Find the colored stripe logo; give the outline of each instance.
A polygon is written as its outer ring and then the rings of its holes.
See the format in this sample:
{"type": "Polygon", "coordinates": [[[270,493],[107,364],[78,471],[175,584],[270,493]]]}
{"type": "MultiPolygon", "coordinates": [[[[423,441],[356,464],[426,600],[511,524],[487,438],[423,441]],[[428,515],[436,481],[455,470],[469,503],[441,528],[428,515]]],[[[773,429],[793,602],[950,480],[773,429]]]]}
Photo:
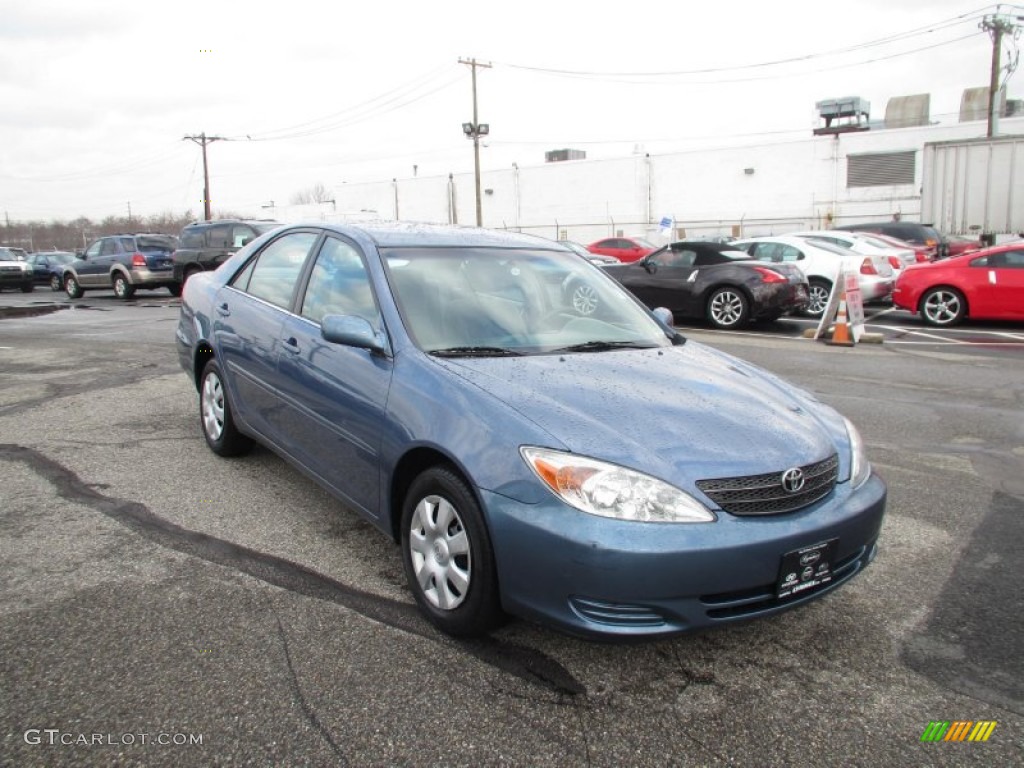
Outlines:
{"type": "Polygon", "coordinates": [[[960,742],[966,741],[979,742],[987,741],[997,725],[997,721],[931,721],[923,732],[920,741],[925,742],[951,741],[960,742]]]}

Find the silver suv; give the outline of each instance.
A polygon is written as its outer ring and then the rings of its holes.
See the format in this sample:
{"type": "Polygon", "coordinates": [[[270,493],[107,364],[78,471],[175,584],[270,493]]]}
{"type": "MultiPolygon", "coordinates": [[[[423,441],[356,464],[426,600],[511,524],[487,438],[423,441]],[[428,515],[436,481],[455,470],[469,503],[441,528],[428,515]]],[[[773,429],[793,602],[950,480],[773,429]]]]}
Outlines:
{"type": "Polygon", "coordinates": [[[30,292],[34,289],[33,273],[26,251],[20,248],[5,246],[0,246],[0,288],[7,286],[19,287],[24,292],[30,292]]]}
{"type": "Polygon", "coordinates": [[[63,274],[63,285],[68,296],[73,299],[81,297],[87,289],[113,289],[118,298],[130,299],[138,288],[150,289],[167,288],[174,297],[180,295],[181,286],[173,277],[171,256],[177,245],[177,237],[161,234],[125,234],[103,237],[90,244],[81,257],[65,267],[63,274]]]}

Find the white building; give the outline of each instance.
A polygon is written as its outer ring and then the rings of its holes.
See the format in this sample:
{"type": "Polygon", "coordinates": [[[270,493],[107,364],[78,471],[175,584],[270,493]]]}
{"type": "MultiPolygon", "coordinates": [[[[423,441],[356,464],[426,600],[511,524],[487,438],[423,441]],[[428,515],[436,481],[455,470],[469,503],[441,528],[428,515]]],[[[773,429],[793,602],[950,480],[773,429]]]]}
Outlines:
{"type": "MultiPolygon", "coordinates": [[[[925,142],[984,137],[987,126],[983,113],[973,108],[983,88],[965,92],[960,123],[940,124],[929,121],[927,95],[890,99],[885,121],[862,122],[860,99],[818,103],[824,121],[828,107],[855,102],[858,107],[838,114],[837,123],[801,137],[715,145],[667,154],[638,154],[615,159],[592,160],[582,159],[481,171],[483,225],[584,242],[615,235],[645,235],[655,240],[718,235],[749,236],[891,218],[896,214],[909,221],[917,220],[921,210],[922,152],[925,142]],[[659,222],[672,220],[670,230],[663,230],[659,222]]],[[[476,224],[473,173],[445,176],[404,178],[376,182],[343,184],[333,188],[334,202],[321,206],[320,220],[373,218],[446,223],[476,224]]],[[[1024,116],[1000,119],[999,134],[1024,133],[1024,116]]]]}

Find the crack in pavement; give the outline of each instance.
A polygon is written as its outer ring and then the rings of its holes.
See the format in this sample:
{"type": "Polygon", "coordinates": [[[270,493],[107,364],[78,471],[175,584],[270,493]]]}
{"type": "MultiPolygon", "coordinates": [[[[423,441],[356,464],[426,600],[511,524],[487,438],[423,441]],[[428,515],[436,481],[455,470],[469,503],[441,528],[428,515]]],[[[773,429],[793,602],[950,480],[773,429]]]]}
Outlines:
{"type": "Polygon", "coordinates": [[[445,645],[454,645],[489,666],[561,695],[573,697],[587,693],[585,686],[558,662],[538,650],[488,637],[472,640],[455,640],[443,635],[425,621],[415,606],[362,591],[294,562],[179,526],[156,515],[141,503],[104,495],[83,481],[71,470],[35,449],[13,444],[0,444],[0,459],[22,462],[51,484],[61,498],[90,507],[158,545],[232,569],[300,595],[338,604],[382,624],[445,645]]]}

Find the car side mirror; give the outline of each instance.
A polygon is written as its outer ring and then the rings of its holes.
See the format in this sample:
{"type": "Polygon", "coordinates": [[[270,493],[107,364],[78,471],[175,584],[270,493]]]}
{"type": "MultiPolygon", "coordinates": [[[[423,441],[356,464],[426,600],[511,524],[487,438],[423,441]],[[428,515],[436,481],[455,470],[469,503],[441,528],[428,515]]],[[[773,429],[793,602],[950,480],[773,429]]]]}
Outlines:
{"type": "Polygon", "coordinates": [[[323,317],[321,321],[321,335],[326,341],[353,347],[366,349],[372,352],[383,354],[387,352],[387,348],[380,337],[366,319],[358,316],[329,314],[323,317]]]}
{"type": "Polygon", "coordinates": [[[650,274],[656,273],[658,266],[653,260],[645,259],[642,263],[646,271],[650,274]]]}
{"type": "Polygon", "coordinates": [[[652,310],[652,313],[657,320],[669,330],[674,331],[674,318],[672,312],[668,309],[664,307],[659,307],[652,310]]]}

